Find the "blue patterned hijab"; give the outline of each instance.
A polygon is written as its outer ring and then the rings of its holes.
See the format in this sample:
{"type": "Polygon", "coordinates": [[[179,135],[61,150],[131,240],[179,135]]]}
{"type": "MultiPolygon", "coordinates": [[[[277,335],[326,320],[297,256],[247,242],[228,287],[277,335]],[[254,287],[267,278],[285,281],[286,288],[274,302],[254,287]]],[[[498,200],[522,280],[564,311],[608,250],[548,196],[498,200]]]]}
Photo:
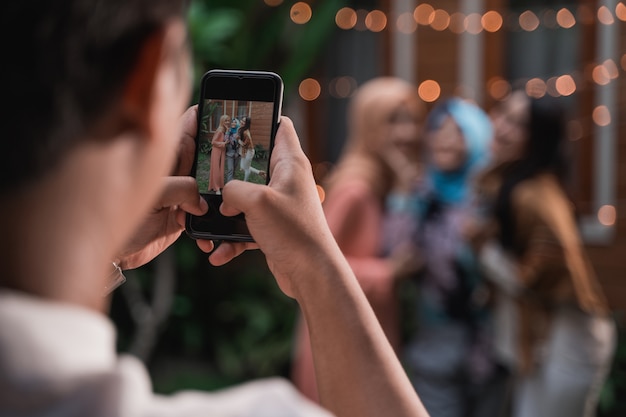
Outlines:
{"type": "Polygon", "coordinates": [[[456,204],[463,203],[467,197],[470,177],[487,163],[488,155],[488,147],[493,134],[492,124],[486,113],[477,106],[458,98],[451,98],[436,106],[427,117],[425,129],[427,133],[440,128],[445,120],[450,115],[459,128],[465,141],[467,149],[467,157],[463,166],[455,172],[444,172],[431,165],[428,169],[428,176],[435,193],[442,202],[450,204],[456,204]]]}

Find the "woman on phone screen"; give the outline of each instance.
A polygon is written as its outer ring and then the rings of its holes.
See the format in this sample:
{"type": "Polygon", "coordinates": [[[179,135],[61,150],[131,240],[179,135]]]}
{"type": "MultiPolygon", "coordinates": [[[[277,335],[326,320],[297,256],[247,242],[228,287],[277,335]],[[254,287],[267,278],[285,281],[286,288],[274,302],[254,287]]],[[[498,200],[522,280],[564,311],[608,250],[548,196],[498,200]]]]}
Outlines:
{"type": "Polygon", "coordinates": [[[221,194],[221,190],[224,186],[225,149],[226,142],[225,139],[225,134],[230,127],[230,118],[227,114],[220,117],[220,125],[216,130],[211,141],[212,145],[209,181],[209,192],[213,192],[216,194],[221,194]]]}
{"type": "Polygon", "coordinates": [[[265,178],[265,172],[252,167],[252,161],[255,155],[255,151],[250,131],[251,121],[250,117],[243,117],[242,121],[242,125],[239,130],[239,140],[241,156],[240,167],[244,174],[244,181],[248,181],[251,172],[265,178]]]}

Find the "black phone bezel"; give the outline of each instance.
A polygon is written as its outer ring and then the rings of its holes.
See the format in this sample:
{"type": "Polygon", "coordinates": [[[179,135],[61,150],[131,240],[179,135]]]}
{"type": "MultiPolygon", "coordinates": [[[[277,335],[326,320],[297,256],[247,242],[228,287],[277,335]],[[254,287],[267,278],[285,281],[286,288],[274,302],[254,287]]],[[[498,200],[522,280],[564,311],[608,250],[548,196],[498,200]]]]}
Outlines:
{"type": "MultiPolygon", "coordinates": [[[[200,94],[198,102],[198,126],[200,126],[205,99],[214,99],[274,102],[268,156],[268,165],[271,158],[275,137],[282,111],[283,89],[282,79],[276,73],[265,71],[224,70],[210,70],[204,74],[201,81],[200,94]]],[[[195,239],[222,240],[250,242],[254,241],[247,228],[243,214],[231,217],[223,216],[219,211],[223,196],[214,194],[202,194],[209,205],[209,210],[205,216],[195,216],[188,213],[186,217],[186,234],[195,239]]],[[[195,138],[196,147],[191,175],[195,177],[198,157],[200,128],[195,138]]],[[[266,184],[270,181],[269,169],[266,178],[266,184]]]]}

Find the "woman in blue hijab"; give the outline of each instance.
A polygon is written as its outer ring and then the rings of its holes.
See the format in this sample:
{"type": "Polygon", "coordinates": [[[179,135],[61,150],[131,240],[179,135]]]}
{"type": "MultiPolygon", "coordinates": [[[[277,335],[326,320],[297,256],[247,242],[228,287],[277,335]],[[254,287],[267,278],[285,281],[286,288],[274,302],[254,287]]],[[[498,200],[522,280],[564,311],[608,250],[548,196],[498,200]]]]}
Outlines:
{"type": "Polygon", "coordinates": [[[473,177],[487,162],[489,145],[492,135],[492,126],[486,113],[475,105],[458,98],[450,98],[437,105],[429,114],[425,124],[426,166],[424,177],[411,196],[396,196],[389,200],[390,212],[397,214],[411,215],[415,227],[403,229],[411,231],[410,241],[424,266],[411,282],[418,288],[410,298],[411,313],[416,315],[406,320],[410,325],[408,340],[403,349],[405,367],[429,414],[441,417],[494,416],[499,412],[501,395],[496,395],[489,389],[498,374],[498,369],[492,359],[487,324],[488,317],[486,307],[480,296],[482,285],[477,263],[463,232],[474,217],[471,194],[473,177]]]}

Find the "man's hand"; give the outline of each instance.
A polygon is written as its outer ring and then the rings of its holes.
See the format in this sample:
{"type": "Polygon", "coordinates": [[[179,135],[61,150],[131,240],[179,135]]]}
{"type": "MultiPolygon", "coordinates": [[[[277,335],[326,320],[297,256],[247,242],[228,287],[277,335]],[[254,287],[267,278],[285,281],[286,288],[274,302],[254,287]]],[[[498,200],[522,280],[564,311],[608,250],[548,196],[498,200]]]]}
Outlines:
{"type": "MultiPolygon", "coordinates": [[[[195,179],[189,176],[192,167],[195,154],[195,138],[197,130],[197,107],[193,106],[184,113],[181,119],[182,128],[178,159],[173,171],[173,175],[162,179],[162,191],[159,199],[148,217],[116,261],[122,269],[132,269],[143,265],[150,261],[172,244],[180,235],[184,229],[186,211],[195,215],[202,215],[209,209],[205,200],[200,197],[195,179]]],[[[211,242],[204,242],[207,247],[213,246],[211,242]]]]}
{"type": "MultiPolygon", "coordinates": [[[[336,244],[326,222],[313,176],[310,162],[302,150],[292,122],[283,116],[278,130],[271,159],[269,186],[234,180],[228,182],[222,191],[223,203],[220,209],[224,215],[231,216],[244,212],[247,225],[256,243],[223,242],[208,258],[213,265],[222,265],[240,254],[245,250],[260,248],[266,256],[268,264],[283,291],[288,295],[295,296],[292,279],[298,278],[300,269],[311,270],[317,268],[315,261],[317,255],[326,250],[336,254],[333,249],[336,244]]],[[[199,240],[198,245],[204,252],[210,252],[213,247],[210,242],[199,240]]]]}

